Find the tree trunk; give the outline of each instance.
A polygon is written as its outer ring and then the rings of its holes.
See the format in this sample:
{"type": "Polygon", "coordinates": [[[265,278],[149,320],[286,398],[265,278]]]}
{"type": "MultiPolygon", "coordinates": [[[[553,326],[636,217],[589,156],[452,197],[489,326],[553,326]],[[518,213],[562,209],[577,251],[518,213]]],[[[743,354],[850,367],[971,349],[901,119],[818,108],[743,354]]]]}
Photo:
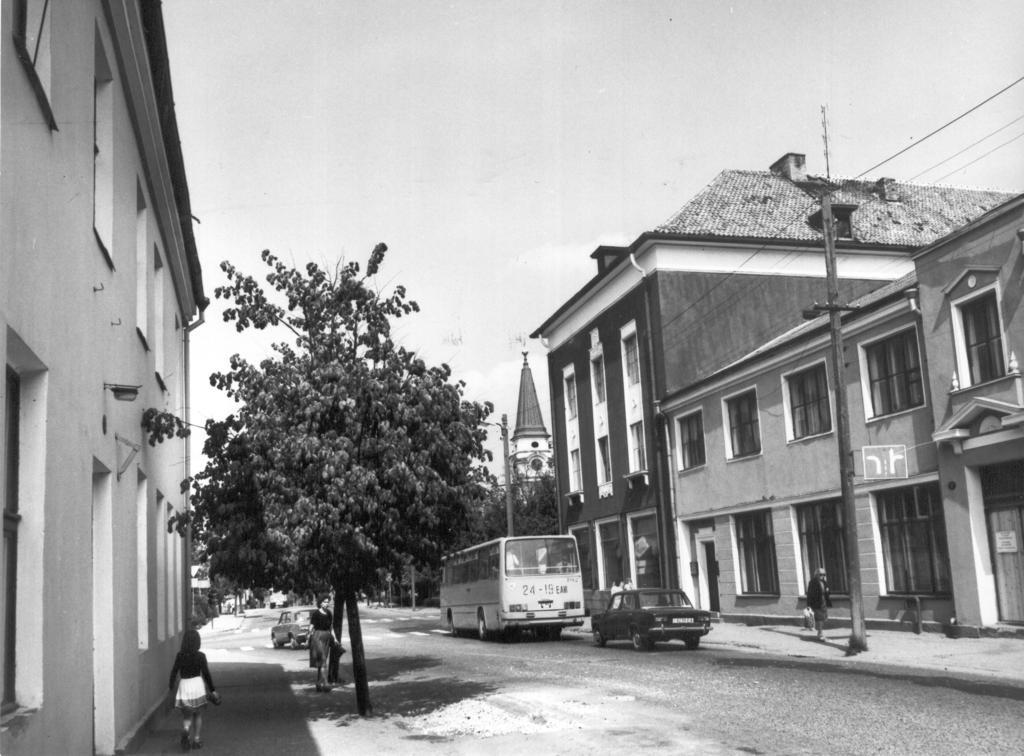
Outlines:
{"type": "MultiPolygon", "coordinates": [[[[336,638],[340,641],[343,637],[344,615],[344,598],[335,590],[335,597],[333,615],[333,625],[332,629],[336,638]]],[[[341,651],[341,647],[336,648],[332,645],[329,657],[327,673],[327,682],[330,684],[337,684],[341,682],[340,671],[341,651]]]]}
{"type": "Polygon", "coordinates": [[[358,599],[356,592],[351,586],[341,586],[340,594],[343,598],[347,610],[354,682],[357,698],[357,709],[360,716],[372,716],[372,705],[369,694],[367,670],[359,616],[358,599]]]}

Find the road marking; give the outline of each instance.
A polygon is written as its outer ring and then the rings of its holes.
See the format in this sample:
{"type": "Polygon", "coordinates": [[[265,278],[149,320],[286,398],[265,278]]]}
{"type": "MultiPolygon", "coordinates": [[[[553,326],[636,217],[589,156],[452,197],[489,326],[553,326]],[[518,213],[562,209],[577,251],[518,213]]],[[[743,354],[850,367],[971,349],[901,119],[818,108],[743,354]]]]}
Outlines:
{"type": "Polygon", "coordinates": [[[254,647],[250,646],[242,646],[241,645],[240,650],[245,651],[251,651],[255,650],[254,647]]]}

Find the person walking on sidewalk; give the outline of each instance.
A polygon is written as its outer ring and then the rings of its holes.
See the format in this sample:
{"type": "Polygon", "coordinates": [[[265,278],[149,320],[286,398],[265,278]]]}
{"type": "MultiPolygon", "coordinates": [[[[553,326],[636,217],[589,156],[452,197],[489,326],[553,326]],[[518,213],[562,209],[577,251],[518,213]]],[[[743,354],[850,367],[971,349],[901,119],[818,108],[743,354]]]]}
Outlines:
{"type": "Polygon", "coordinates": [[[317,669],[316,684],[316,691],[330,691],[330,686],[325,677],[324,667],[329,661],[330,650],[335,641],[333,634],[333,614],[329,608],[330,596],[324,596],[320,599],[318,609],[310,614],[309,643],[309,667],[317,669]]]}
{"type": "Polygon", "coordinates": [[[198,749],[202,748],[201,734],[204,710],[207,704],[208,693],[215,704],[220,696],[216,692],[205,654],[200,652],[201,638],[197,630],[191,629],[184,632],[180,650],[176,657],[170,674],[169,687],[174,692],[176,679],[180,676],[175,697],[175,707],[182,711],[183,729],[180,739],[182,750],[198,749]]]}
{"type": "Polygon", "coordinates": [[[828,609],[832,606],[825,568],[819,567],[807,586],[806,595],[807,606],[813,610],[814,622],[818,640],[824,641],[824,626],[828,616],[828,609]]]}

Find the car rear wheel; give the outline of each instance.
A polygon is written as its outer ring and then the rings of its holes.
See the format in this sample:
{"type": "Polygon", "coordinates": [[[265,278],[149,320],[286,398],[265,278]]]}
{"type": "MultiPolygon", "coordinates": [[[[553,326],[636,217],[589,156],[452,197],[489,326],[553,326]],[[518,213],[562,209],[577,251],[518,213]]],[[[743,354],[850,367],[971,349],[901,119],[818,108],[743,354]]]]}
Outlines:
{"type": "Polygon", "coordinates": [[[641,634],[638,628],[634,627],[631,630],[631,636],[633,648],[638,651],[648,651],[653,647],[653,643],[641,634]]]}
{"type": "Polygon", "coordinates": [[[600,629],[593,629],[593,639],[595,644],[599,647],[606,647],[607,639],[604,635],[600,629]]]}
{"type": "Polygon", "coordinates": [[[694,650],[698,648],[700,644],[700,637],[692,637],[684,639],[687,649],[694,650]]]}
{"type": "Polygon", "coordinates": [[[298,650],[301,646],[297,639],[293,634],[289,634],[289,644],[290,648],[294,650],[298,650]]]}
{"type": "Polygon", "coordinates": [[[282,644],[278,642],[278,641],[273,633],[272,632],[271,637],[272,644],[275,649],[280,648],[282,644]]]}

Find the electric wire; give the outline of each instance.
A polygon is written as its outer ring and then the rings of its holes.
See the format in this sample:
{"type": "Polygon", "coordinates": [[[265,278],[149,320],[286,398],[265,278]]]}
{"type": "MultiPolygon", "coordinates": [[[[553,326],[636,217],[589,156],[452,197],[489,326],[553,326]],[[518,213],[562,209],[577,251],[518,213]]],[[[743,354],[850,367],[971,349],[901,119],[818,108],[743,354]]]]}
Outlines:
{"type": "Polygon", "coordinates": [[[909,178],[908,182],[914,181],[923,175],[947,163],[967,151],[1014,124],[1024,119],[1024,115],[1021,115],[979,139],[950,156],[909,178]]]}
{"type": "Polygon", "coordinates": [[[1021,77],[968,110],[939,127],[920,139],[895,153],[889,157],[874,165],[854,177],[860,178],[879,167],[893,160],[913,148],[918,146],[931,137],[975,111],[1018,84],[1024,81],[1024,76],[1021,77]]]}
{"type": "Polygon", "coordinates": [[[1016,136],[992,149],[962,166],[936,179],[936,181],[940,181],[970,166],[984,158],[1023,137],[1024,137],[1024,131],[1016,136]]]}

